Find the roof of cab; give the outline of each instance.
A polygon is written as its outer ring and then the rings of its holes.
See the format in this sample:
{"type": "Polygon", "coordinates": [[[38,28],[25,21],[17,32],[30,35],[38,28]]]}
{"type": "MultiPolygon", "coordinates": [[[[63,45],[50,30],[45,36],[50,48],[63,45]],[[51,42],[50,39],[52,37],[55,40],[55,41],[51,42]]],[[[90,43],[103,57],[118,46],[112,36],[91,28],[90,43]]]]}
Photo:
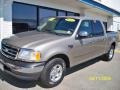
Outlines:
{"type": "Polygon", "coordinates": [[[82,19],[94,20],[98,20],[103,21],[97,18],[93,17],[81,16],[57,16],[54,18],[72,18],[76,19],[80,19],[84,20],[82,19]]]}

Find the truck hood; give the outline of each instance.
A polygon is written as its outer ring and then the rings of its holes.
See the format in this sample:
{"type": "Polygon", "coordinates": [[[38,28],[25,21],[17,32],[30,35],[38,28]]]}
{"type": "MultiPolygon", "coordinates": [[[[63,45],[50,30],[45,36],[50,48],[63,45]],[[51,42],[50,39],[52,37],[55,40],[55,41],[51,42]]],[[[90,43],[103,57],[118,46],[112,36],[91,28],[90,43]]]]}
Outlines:
{"type": "Polygon", "coordinates": [[[27,31],[29,32],[18,33],[20,34],[15,34],[15,35],[10,37],[10,38],[2,40],[5,42],[11,45],[19,47],[24,47],[26,45],[30,45],[34,44],[38,42],[39,44],[43,44],[49,42],[63,38],[63,36],[60,36],[56,35],[43,32],[33,31],[27,31]]]}

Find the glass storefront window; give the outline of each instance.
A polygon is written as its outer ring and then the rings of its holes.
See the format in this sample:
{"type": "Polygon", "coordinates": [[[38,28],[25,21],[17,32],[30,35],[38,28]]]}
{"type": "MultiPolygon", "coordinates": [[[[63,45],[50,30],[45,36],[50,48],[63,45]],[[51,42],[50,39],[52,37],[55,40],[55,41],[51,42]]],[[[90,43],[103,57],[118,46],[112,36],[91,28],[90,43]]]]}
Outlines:
{"type": "Polygon", "coordinates": [[[13,21],[12,20],[13,24],[13,34],[14,34],[27,31],[35,30],[37,27],[38,24],[39,26],[40,20],[41,18],[53,16],[66,16],[67,13],[67,16],[75,16],[79,14],[77,13],[71,12],[55,9],[46,7],[33,5],[26,4],[22,3],[14,2],[13,5],[12,9],[13,8],[12,12],[13,10],[12,15],[13,13],[13,19],[12,17],[13,21]]]}
{"type": "Polygon", "coordinates": [[[67,12],[67,16],[74,16],[76,14],[72,12],[67,12]]]}
{"type": "Polygon", "coordinates": [[[39,8],[39,17],[40,19],[45,17],[56,16],[56,11],[51,9],[39,8]]]}
{"type": "Polygon", "coordinates": [[[66,16],[66,12],[64,11],[58,11],[58,16],[66,16]]]}
{"type": "Polygon", "coordinates": [[[36,24],[37,20],[37,8],[35,6],[23,4],[15,3],[13,5],[13,32],[14,34],[17,33],[21,32],[34,30],[37,26],[37,22],[36,24]]]}

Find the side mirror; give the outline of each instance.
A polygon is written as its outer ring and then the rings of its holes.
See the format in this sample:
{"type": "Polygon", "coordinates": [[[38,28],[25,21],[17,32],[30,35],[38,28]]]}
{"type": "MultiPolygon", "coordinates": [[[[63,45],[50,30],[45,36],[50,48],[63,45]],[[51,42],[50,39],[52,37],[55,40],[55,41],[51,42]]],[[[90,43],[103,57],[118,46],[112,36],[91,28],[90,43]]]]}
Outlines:
{"type": "Polygon", "coordinates": [[[89,36],[89,33],[86,31],[81,31],[78,33],[78,37],[81,38],[85,38],[89,36]]]}

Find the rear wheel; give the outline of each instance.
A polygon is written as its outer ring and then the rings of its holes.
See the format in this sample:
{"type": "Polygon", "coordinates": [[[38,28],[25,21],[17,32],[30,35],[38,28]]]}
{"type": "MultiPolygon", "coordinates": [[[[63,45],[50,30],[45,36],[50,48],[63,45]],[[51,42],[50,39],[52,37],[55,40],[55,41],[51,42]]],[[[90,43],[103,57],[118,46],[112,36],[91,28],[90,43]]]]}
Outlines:
{"type": "Polygon", "coordinates": [[[41,81],[41,82],[43,86],[44,87],[49,87],[47,88],[53,87],[57,85],[63,80],[66,70],[66,65],[63,59],[59,58],[54,58],[56,59],[53,59],[47,63],[41,74],[41,79],[40,77],[41,81]]]}
{"type": "Polygon", "coordinates": [[[114,55],[115,47],[116,46],[112,45],[107,54],[104,55],[103,60],[106,61],[111,61],[112,60],[114,55]]]}

